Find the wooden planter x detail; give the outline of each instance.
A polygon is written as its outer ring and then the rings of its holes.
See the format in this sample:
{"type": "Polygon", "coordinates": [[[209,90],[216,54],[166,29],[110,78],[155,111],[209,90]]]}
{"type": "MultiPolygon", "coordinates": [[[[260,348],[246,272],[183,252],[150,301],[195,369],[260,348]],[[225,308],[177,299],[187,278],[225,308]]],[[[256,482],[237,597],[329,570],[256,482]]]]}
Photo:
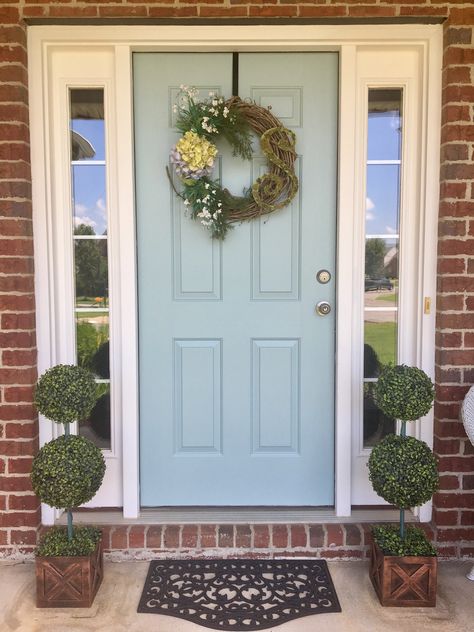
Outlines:
{"type": "Polygon", "coordinates": [[[436,603],[437,571],[437,557],[405,556],[401,557],[395,556],[385,556],[377,544],[373,543],[371,551],[371,562],[370,575],[372,583],[382,606],[414,607],[434,607],[436,603]]]}
{"type": "Polygon", "coordinates": [[[90,607],[92,604],[103,578],[103,560],[102,541],[99,541],[95,551],[88,556],[80,556],[36,557],[36,567],[37,607],[90,607]]]}

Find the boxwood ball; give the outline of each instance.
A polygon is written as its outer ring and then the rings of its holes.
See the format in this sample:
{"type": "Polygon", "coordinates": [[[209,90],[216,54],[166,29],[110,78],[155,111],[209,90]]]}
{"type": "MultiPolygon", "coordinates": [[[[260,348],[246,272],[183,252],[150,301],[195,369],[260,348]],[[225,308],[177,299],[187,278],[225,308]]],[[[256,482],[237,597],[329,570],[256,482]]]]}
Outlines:
{"type": "Polygon", "coordinates": [[[436,459],[429,447],[425,442],[409,436],[405,437],[394,435],[387,435],[382,441],[373,448],[368,461],[369,477],[375,492],[389,503],[399,508],[404,509],[418,506],[428,501],[437,490],[439,478],[436,459]]]}
{"type": "Polygon", "coordinates": [[[34,491],[41,500],[50,506],[63,509],[69,509],[87,502],[92,499],[102,483],[106,467],[104,458],[100,449],[87,439],[83,437],[74,435],[64,435],[45,444],[41,449],[33,461],[31,478],[34,491]]]}
{"type": "Polygon", "coordinates": [[[69,423],[82,420],[87,418],[96,401],[97,387],[92,373],[86,369],[73,365],[56,365],[45,372],[38,381],[35,394],[35,403],[39,411],[49,419],[58,423],[69,423]]]}
{"type": "Polygon", "coordinates": [[[424,371],[416,367],[409,367],[405,365],[386,366],[380,375],[374,389],[374,398],[377,405],[386,416],[405,421],[414,421],[427,414],[431,408],[434,397],[434,386],[431,380],[424,371]]]}

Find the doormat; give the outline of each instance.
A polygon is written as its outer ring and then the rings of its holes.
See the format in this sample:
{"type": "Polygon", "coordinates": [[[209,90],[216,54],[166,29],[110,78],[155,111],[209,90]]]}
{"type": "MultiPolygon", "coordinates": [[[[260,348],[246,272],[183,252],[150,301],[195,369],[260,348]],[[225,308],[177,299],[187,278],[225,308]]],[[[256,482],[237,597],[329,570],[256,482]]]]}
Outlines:
{"type": "Polygon", "coordinates": [[[138,609],[138,613],[154,613],[178,617],[209,628],[220,630],[258,630],[273,627],[299,617],[322,613],[341,612],[340,606],[326,561],[322,560],[210,560],[156,560],[151,562],[138,609]]]}

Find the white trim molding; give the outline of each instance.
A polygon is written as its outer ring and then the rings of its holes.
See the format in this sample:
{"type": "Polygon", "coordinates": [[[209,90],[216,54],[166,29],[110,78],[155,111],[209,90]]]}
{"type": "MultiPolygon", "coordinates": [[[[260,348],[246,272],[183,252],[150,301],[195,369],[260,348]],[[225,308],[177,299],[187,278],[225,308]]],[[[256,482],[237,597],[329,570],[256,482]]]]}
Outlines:
{"type": "MultiPolygon", "coordinates": [[[[134,520],[140,516],[138,438],[139,429],[137,308],[131,57],[134,51],[339,51],[340,67],[337,302],[335,485],[335,516],[350,517],[352,500],[352,429],[361,419],[353,398],[355,380],[360,379],[361,353],[360,323],[357,318],[362,269],[360,258],[360,202],[364,189],[360,179],[360,134],[358,114],[360,106],[360,85],[357,80],[360,55],[372,51],[376,60],[379,51],[389,51],[395,56],[408,50],[420,52],[419,119],[415,122],[421,131],[420,174],[416,184],[419,207],[419,225],[412,246],[415,266],[419,270],[413,295],[416,325],[409,338],[410,360],[432,375],[434,371],[434,314],[422,314],[422,296],[435,296],[436,234],[442,27],[438,25],[256,25],[70,26],[29,26],[28,31],[31,132],[39,367],[40,373],[55,363],[72,361],[74,338],[72,325],[61,322],[72,298],[72,287],[65,277],[72,264],[62,241],[67,220],[59,217],[59,207],[69,195],[60,149],[64,144],[56,114],[62,112],[57,89],[73,76],[84,85],[107,85],[109,99],[108,196],[114,206],[110,240],[114,309],[111,323],[114,339],[112,374],[115,413],[119,427],[114,458],[122,462],[116,473],[124,519],[134,520]],[[95,71],[90,71],[81,61],[93,52],[95,71]],[[70,61],[54,64],[61,57],[70,61]]],[[[428,417],[417,434],[432,444],[432,418],[428,417]]],[[[53,438],[54,428],[42,421],[41,443],[53,438]]],[[[55,511],[43,507],[43,522],[50,525],[56,517],[55,511]]],[[[420,510],[420,517],[428,520],[430,508],[420,510]]]]}

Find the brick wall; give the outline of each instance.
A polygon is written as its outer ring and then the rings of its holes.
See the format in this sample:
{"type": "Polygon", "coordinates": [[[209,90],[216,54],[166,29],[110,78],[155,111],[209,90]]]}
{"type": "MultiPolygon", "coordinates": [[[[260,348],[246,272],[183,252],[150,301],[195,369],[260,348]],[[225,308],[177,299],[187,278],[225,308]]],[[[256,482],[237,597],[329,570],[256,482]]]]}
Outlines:
{"type": "Polygon", "coordinates": [[[435,499],[434,519],[438,527],[437,540],[446,555],[474,554],[474,452],[467,440],[458,418],[460,401],[474,380],[474,189],[474,96],[473,78],[474,52],[474,7],[470,2],[450,0],[348,0],[344,2],[335,0],[204,0],[200,2],[175,0],[84,0],[1,0],[0,13],[0,419],[0,551],[10,551],[17,545],[27,549],[35,542],[35,528],[39,521],[38,504],[31,492],[28,471],[37,443],[36,417],[31,406],[32,386],[35,380],[35,348],[32,246],[25,34],[24,19],[45,18],[249,18],[446,18],[443,81],[442,147],[437,315],[437,399],[435,413],[435,449],[440,458],[442,489],[435,499]]]}
{"type": "Polygon", "coordinates": [[[18,548],[29,550],[36,541],[36,530],[40,521],[39,504],[32,492],[29,475],[32,459],[38,445],[38,428],[32,404],[33,385],[36,379],[36,353],[35,332],[31,190],[29,154],[26,35],[24,26],[20,24],[18,9],[13,2],[11,6],[0,5],[0,153],[0,555],[13,552],[18,548]]]}

